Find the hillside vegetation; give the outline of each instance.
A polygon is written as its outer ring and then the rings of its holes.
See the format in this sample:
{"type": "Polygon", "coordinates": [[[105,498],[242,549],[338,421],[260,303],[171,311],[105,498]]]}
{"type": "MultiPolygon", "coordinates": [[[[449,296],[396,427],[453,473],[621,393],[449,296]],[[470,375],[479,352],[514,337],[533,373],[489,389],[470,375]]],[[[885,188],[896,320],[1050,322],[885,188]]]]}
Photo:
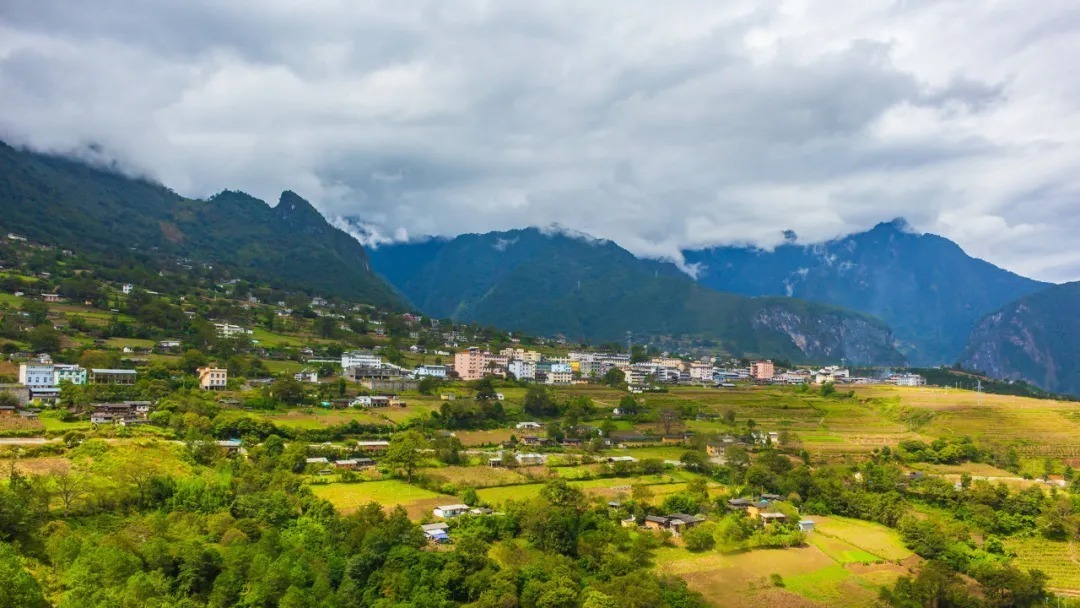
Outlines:
{"type": "Polygon", "coordinates": [[[786,298],[748,298],[701,287],[669,264],[640,260],[613,243],[529,229],[480,235],[463,235],[451,240],[384,246],[371,252],[374,267],[422,310],[434,316],[483,323],[534,334],[563,334],[572,339],[594,342],[625,340],[627,330],[653,339],[682,338],[717,347],[735,355],[757,355],[797,360],[830,360],[898,365],[904,359],[892,345],[892,335],[886,324],[862,314],[786,298]]]}
{"type": "Polygon", "coordinates": [[[324,294],[358,298],[377,305],[401,305],[397,295],[370,270],[367,254],[356,240],[329,225],[310,204],[291,191],[282,194],[276,208],[240,192],[225,191],[205,201],[186,199],[163,186],[66,159],[18,150],[0,142],[0,230],[25,236],[37,242],[58,245],[106,260],[113,264],[134,259],[151,259],[175,265],[178,258],[230,268],[240,277],[324,294]]]}

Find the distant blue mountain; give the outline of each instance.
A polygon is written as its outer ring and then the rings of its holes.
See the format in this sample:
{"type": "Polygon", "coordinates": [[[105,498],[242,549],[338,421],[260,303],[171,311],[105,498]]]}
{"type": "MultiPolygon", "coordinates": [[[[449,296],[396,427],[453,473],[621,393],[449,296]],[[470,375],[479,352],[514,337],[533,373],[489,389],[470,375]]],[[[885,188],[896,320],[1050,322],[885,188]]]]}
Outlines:
{"type": "Polygon", "coordinates": [[[683,252],[687,263],[699,266],[698,283],[712,288],[750,296],[787,296],[834,305],[870,314],[888,322],[900,342],[899,347],[913,364],[927,365],[956,362],[962,355],[970,333],[977,320],[1015,299],[1043,288],[1048,284],[1023,277],[967,255],[957,244],[940,236],[915,233],[902,218],[866,231],[816,245],[785,244],[771,251],[742,247],[723,247],[683,252]]]}
{"type": "Polygon", "coordinates": [[[702,287],[670,263],[640,259],[611,242],[557,232],[527,229],[483,234],[465,234],[452,239],[380,246],[370,251],[371,266],[425,313],[438,317],[477,322],[539,335],[559,335],[596,342],[622,340],[627,331],[656,338],[697,340],[712,343],[735,355],[761,355],[801,361],[841,361],[887,364],[899,364],[903,359],[893,346],[894,338],[885,324],[869,316],[822,304],[811,304],[788,298],[749,298],[702,287]]]}

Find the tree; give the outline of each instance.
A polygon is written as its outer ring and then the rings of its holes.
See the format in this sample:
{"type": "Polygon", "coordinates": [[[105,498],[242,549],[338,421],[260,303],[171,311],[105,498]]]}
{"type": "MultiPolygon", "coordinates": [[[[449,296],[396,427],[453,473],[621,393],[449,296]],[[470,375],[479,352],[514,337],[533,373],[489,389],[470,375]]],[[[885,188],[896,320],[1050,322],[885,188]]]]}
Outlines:
{"type": "Polygon", "coordinates": [[[384,458],[385,463],[405,470],[407,481],[411,483],[414,474],[419,465],[421,458],[420,450],[426,447],[427,441],[418,431],[411,430],[395,434],[392,438],[384,458]]]}
{"type": "Polygon", "coordinates": [[[55,473],[51,476],[56,492],[62,503],[64,516],[67,517],[71,509],[77,501],[81,500],[84,494],[84,479],[81,475],[72,473],[66,470],[61,472],[55,473]]]}
{"type": "Polygon", "coordinates": [[[314,330],[317,335],[324,338],[335,338],[338,333],[338,321],[332,317],[319,316],[314,320],[314,330]]]}
{"type": "Polygon", "coordinates": [[[636,399],[630,395],[625,395],[620,400],[618,408],[623,415],[633,415],[637,413],[639,408],[639,405],[636,399]]]}
{"type": "Polygon", "coordinates": [[[551,394],[545,386],[533,385],[527,391],[524,402],[524,411],[531,416],[542,417],[554,416],[558,414],[558,408],[551,394]]]}
{"type": "Polygon", "coordinates": [[[612,367],[602,376],[602,383],[611,387],[625,387],[625,373],[618,368],[612,367]]]}
{"type": "Polygon", "coordinates": [[[425,395],[432,395],[439,388],[439,380],[432,376],[425,376],[418,382],[418,392],[425,395]]]}
{"type": "Polygon", "coordinates": [[[189,374],[194,374],[199,367],[207,366],[208,361],[206,356],[202,351],[195,349],[188,349],[181,357],[180,364],[180,369],[189,374]]]}
{"type": "Polygon", "coordinates": [[[490,377],[486,377],[479,380],[474,384],[474,388],[476,391],[475,400],[482,401],[496,399],[497,395],[492,381],[490,377]]]}
{"type": "Polygon", "coordinates": [[[832,396],[836,391],[835,383],[831,382],[826,382],[821,386],[820,393],[822,397],[827,397],[832,396]]]}
{"type": "Polygon", "coordinates": [[[681,426],[682,424],[681,418],[679,412],[673,408],[665,408],[660,415],[660,421],[663,428],[664,435],[670,435],[675,428],[681,426]]]}
{"type": "Polygon", "coordinates": [[[303,384],[289,376],[277,380],[270,386],[270,394],[279,401],[288,405],[298,405],[303,402],[306,397],[303,384]]]}
{"type": "Polygon", "coordinates": [[[30,344],[31,349],[37,352],[55,353],[61,349],[61,334],[49,324],[43,324],[37,326],[27,334],[27,339],[30,344]]]}
{"type": "Polygon", "coordinates": [[[37,300],[25,299],[20,306],[20,311],[26,314],[30,324],[36,326],[46,323],[49,310],[47,305],[43,302],[37,300]]]}
{"type": "Polygon", "coordinates": [[[21,560],[10,544],[0,542],[0,606],[7,606],[25,608],[34,608],[47,606],[40,587],[23,565],[21,560]]]}
{"type": "Polygon", "coordinates": [[[714,548],[716,543],[715,538],[713,534],[714,530],[713,526],[708,524],[701,524],[687,530],[683,535],[684,544],[688,550],[698,552],[708,550],[714,548]]]}
{"type": "Polygon", "coordinates": [[[479,504],[479,499],[478,494],[475,488],[471,487],[467,487],[462,491],[461,498],[464,504],[471,505],[475,505],[479,504]]]}

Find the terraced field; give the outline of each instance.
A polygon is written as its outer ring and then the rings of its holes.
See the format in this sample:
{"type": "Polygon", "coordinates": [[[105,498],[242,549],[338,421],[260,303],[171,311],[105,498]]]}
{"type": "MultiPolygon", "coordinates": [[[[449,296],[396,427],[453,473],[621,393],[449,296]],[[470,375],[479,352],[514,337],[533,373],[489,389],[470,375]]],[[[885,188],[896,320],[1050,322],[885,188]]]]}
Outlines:
{"type": "Polygon", "coordinates": [[[1080,597],[1080,544],[1067,542],[1058,542],[1037,538],[1031,539],[1014,539],[1006,542],[1007,549],[1016,553],[1014,563],[1021,568],[1037,568],[1045,572],[1049,577],[1049,587],[1076,597],[1080,597]]]}

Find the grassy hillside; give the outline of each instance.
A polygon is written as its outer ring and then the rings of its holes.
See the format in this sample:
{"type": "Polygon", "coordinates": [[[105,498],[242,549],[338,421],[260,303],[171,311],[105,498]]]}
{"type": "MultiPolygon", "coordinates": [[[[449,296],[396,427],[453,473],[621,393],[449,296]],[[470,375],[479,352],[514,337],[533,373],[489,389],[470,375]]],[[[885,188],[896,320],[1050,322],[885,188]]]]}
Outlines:
{"type": "Polygon", "coordinates": [[[68,248],[115,262],[136,256],[168,260],[180,258],[227,267],[238,277],[271,282],[320,294],[356,298],[378,305],[401,305],[397,295],[370,270],[367,254],[361,245],[346,234],[330,226],[311,205],[292,192],[284,192],[276,208],[243,193],[226,191],[206,201],[185,199],[163,186],[65,159],[21,151],[0,142],[0,230],[24,235],[38,242],[68,248]]]}

